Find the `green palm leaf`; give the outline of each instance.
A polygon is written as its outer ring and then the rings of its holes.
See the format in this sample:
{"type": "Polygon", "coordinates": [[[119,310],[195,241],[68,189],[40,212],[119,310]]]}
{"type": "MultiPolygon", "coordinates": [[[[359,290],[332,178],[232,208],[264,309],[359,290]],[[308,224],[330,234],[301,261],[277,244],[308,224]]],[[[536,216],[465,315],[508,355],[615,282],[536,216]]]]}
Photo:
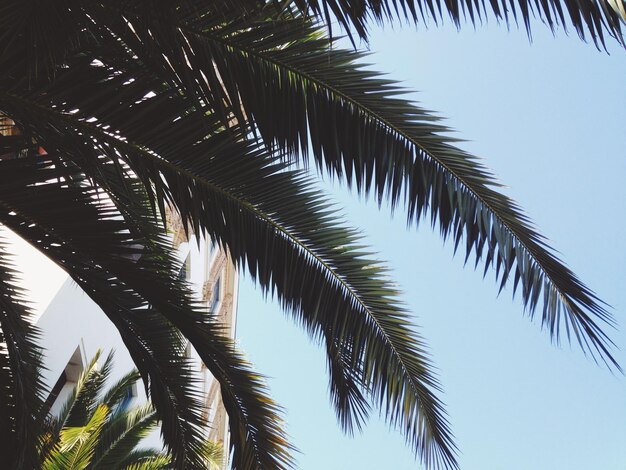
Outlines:
{"type": "Polygon", "coordinates": [[[98,364],[101,353],[99,349],[90,362],[85,367],[81,373],[74,388],[63,404],[58,414],[52,417],[51,413],[52,401],[47,401],[40,414],[42,420],[41,425],[46,435],[46,443],[39,452],[45,460],[53,448],[50,444],[58,441],[64,427],[79,427],[85,423],[98,405],[97,400],[102,388],[110,373],[112,365],[112,353],[109,354],[102,365],[98,364]]]}
{"type": "Polygon", "coordinates": [[[113,351],[108,354],[103,363],[99,364],[101,353],[99,349],[81,374],[73,391],[59,415],[59,424],[60,428],[77,426],[84,423],[87,417],[92,415],[95,408],[99,406],[98,399],[102,393],[105,383],[108,379],[113,367],[113,351]]]}
{"type": "Polygon", "coordinates": [[[124,470],[159,470],[168,468],[169,463],[169,458],[162,456],[157,456],[153,457],[147,457],[138,461],[123,467],[124,470]]]}
{"type": "Polygon", "coordinates": [[[103,396],[102,395],[101,401],[111,409],[113,409],[125,400],[129,396],[129,392],[137,381],[142,377],[137,370],[133,370],[122,377],[114,384],[108,388],[103,396]]]}
{"type": "Polygon", "coordinates": [[[84,426],[80,426],[66,427],[61,431],[58,451],[54,452],[44,463],[43,470],[83,470],[89,467],[100,432],[106,421],[109,410],[106,405],[100,404],[93,412],[88,421],[84,426]]]}
{"type": "Polygon", "coordinates": [[[133,466],[141,468],[148,470],[155,470],[163,468],[167,468],[170,463],[170,458],[167,456],[153,449],[137,449],[129,453],[127,457],[122,463],[120,467],[124,469],[133,468],[133,466]]]}
{"type": "Polygon", "coordinates": [[[223,448],[219,443],[208,441],[205,444],[204,453],[209,469],[218,469],[222,468],[224,457],[223,448]]]}
{"type": "MultiPolygon", "coordinates": [[[[117,400],[111,408],[105,403],[128,392],[140,378],[135,370],[127,374],[104,392],[103,385],[103,374],[94,372],[105,372],[111,361],[112,353],[101,367],[97,366],[100,355],[98,351],[82,375],[66,407],[65,415],[74,414],[74,426],[65,425],[54,439],[50,450],[42,458],[41,469],[83,469],[87,470],[136,468],[155,469],[173,468],[170,455],[151,449],[135,449],[140,443],[157,425],[156,414],[149,402],[139,406],[130,407],[128,401],[117,400]],[[93,406],[78,419],[76,411],[85,400],[85,395],[95,388],[99,390],[93,406]]],[[[203,468],[221,458],[221,445],[210,442],[203,442],[202,449],[203,468]]],[[[51,419],[61,419],[50,415],[51,419]]]]}
{"type": "Polygon", "coordinates": [[[150,403],[130,410],[121,409],[113,413],[103,428],[90,466],[90,470],[103,470],[117,468],[123,468],[123,463],[130,453],[157,425],[156,415],[150,403]]]}

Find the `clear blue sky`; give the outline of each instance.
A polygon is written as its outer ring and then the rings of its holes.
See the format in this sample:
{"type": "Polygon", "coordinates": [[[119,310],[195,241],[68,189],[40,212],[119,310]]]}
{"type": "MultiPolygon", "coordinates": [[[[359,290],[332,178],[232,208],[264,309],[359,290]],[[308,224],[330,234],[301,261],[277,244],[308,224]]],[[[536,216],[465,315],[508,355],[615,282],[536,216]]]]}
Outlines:
{"type": "MultiPolygon", "coordinates": [[[[419,31],[407,26],[374,33],[370,47],[376,54],[368,60],[419,93],[414,95],[425,107],[436,111],[468,141],[463,147],[484,158],[513,196],[526,210],[573,270],[610,305],[622,328],[612,336],[622,350],[626,345],[626,187],[624,180],[626,173],[626,51],[609,42],[611,56],[560,31],[555,39],[543,25],[535,25],[532,45],[523,31],[493,24],[475,30],[467,25],[461,34],[449,27],[419,31]]],[[[379,212],[373,204],[364,204],[344,192],[335,192],[335,198],[346,210],[352,224],[362,228],[369,242],[390,265],[422,334],[427,338],[445,391],[443,395],[460,451],[461,468],[471,470],[626,469],[626,379],[597,366],[574,347],[551,345],[548,334],[524,316],[520,301],[505,291],[498,298],[493,276],[485,278],[468,266],[425,225],[407,230],[401,213],[392,221],[388,211],[379,212]]],[[[276,302],[267,302],[246,279],[240,287],[238,334],[240,343],[259,371],[267,375],[274,398],[285,407],[288,431],[301,452],[298,467],[304,470],[322,469],[399,470],[420,468],[402,437],[374,415],[364,433],[353,438],[342,436],[330,405],[323,352],[284,315],[276,302]]],[[[626,366],[626,352],[617,351],[617,358],[626,366]]]]}

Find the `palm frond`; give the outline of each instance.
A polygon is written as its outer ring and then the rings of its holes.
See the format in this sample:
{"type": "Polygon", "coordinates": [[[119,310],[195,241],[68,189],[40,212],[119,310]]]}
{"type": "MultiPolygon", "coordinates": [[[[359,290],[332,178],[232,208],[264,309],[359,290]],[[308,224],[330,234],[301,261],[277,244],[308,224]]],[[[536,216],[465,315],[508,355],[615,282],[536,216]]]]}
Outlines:
{"type": "Polygon", "coordinates": [[[446,14],[458,28],[464,21],[474,25],[483,23],[491,17],[508,25],[522,23],[531,36],[531,25],[538,20],[549,27],[552,32],[561,27],[566,31],[572,27],[583,41],[589,36],[596,46],[605,46],[606,37],[614,37],[623,47],[624,43],[620,5],[621,0],[614,2],[607,0],[590,0],[576,1],[572,0],[528,1],[516,2],[512,0],[500,2],[491,0],[487,3],[474,0],[450,1],[432,0],[420,1],[402,0],[395,2],[380,0],[369,2],[358,0],[351,0],[344,2],[333,0],[294,0],[301,11],[306,12],[309,8],[316,16],[324,19],[328,25],[335,16],[341,25],[349,31],[354,28],[361,38],[368,39],[369,17],[380,23],[394,18],[409,19],[416,23],[422,22],[428,25],[429,19],[436,24],[443,21],[446,14]]]}
{"type": "Polygon", "coordinates": [[[334,337],[331,330],[325,329],[324,334],[327,356],[327,365],[329,376],[329,388],[333,405],[340,425],[343,431],[352,436],[355,429],[361,431],[363,426],[369,415],[370,405],[367,399],[367,382],[363,380],[363,375],[359,368],[353,366],[351,357],[352,353],[349,349],[340,345],[334,337]]]}
{"type": "MultiPolygon", "coordinates": [[[[258,21],[218,17],[183,9],[179,16],[174,15],[160,35],[158,25],[145,26],[134,9],[136,22],[110,20],[110,31],[133,47],[132,53],[165,77],[151,82],[145,70],[118,76],[119,88],[134,97],[139,86],[146,93],[159,89],[168,81],[213,104],[222,99],[211,99],[200,79],[180,81],[193,70],[207,70],[207,64],[214,61],[218,76],[205,80],[214,91],[216,80],[220,82],[235,111],[241,104],[268,144],[276,144],[293,152],[306,151],[310,142],[319,166],[352,182],[363,192],[374,188],[380,203],[386,193],[393,207],[404,198],[408,206],[408,220],[418,220],[429,210],[433,224],[438,220],[442,236],[452,236],[457,247],[465,237],[466,257],[475,252],[477,262],[484,258],[485,269],[494,267],[502,287],[512,278],[515,291],[520,284],[524,302],[532,317],[538,305],[543,304],[542,322],[558,342],[563,329],[594,356],[617,367],[609,349],[612,343],[595,320],[611,323],[612,319],[594,294],[560,261],[514,202],[495,191],[497,185],[492,176],[475,158],[452,146],[452,139],[445,137],[446,128],[435,123],[431,114],[395,96],[401,91],[396,84],[362,68],[355,61],[360,55],[349,51],[329,51],[327,41],[306,20],[258,21]],[[173,51],[176,44],[188,44],[184,62],[180,57],[150,54],[154,38],[160,38],[160,50],[173,51]],[[133,86],[120,86],[134,79],[133,86]]],[[[165,93],[133,105],[139,120],[158,104],[171,105],[173,95],[165,93]]],[[[162,133],[169,120],[164,118],[151,137],[159,131],[163,134],[162,144],[154,143],[154,151],[161,155],[174,131],[162,133]]],[[[179,119],[180,128],[203,130],[202,124],[189,125],[195,120],[179,119]]],[[[108,118],[103,91],[97,92],[90,95],[100,97],[97,104],[108,118]]],[[[79,81],[60,83],[75,99],[80,92],[69,85],[79,81]]],[[[130,61],[125,59],[123,65],[130,68],[130,61]]],[[[165,150],[183,149],[169,146],[165,150]]]]}
{"type": "MultiPolygon", "coordinates": [[[[131,237],[120,216],[113,216],[112,207],[103,201],[96,203],[91,189],[85,181],[82,188],[71,186],[66,188],[67,196],[61,201],[64,185],[52,179],[55,173],[69,180],[71,175],[52,167],[46,167],[45,160],[33,160],[34,167],[24,171],[37,181],[35,168],[39,165],[38,195],[46,192],[45,180],[56,197],[31,199],[16,189],[24,184],[23,180],[0,194],[0,200],[19,198],[10,225],[28,239],[38,239],[50,257],[64,266],[83,289],[103,310],[118,328],[140,371],[149,370],[150,394],[162,420],[165,440],[180,459],[175,465],[177,469],[184,463],[202,465],[204,444],[195,433],[200,424],[193,416],[194,409],[190,404],[179,410],[176,403],[163,407],[163,399],[181,399],[169,391],[161,397],[163,388],[158,381],[175,382],[186,391],[182,398],[189,398],[190,392],[184,387],[190,380],[183,375],[187,365],[180,365],[173,360],[174,352],[156,354],[175,370],[165,371],[152,357],[148,347],[177,345],[181,342],[162,330],[162,325],[174,325],[188,336],[211,371],[223,385],[222,394],[233,428],[240,437],[232,439],[235,447],[234,460],[243,460],[242,469],[251,464],[281,468],[290,467],[289,446],[280,427],[276,405],[265,395],[260,377],[252,373],[227,339],[221,337],[218,328],[205,322],[206,314],[191,302],[189,292],[175,280],[180,267],[167,252],[164,244],[152,245],[159,238],[151,234],[151,243],[131,237]],[[82,212],[79,231],[65,239],[62,227],[66,222],[68,212],[74,215],[82,212]],[[182,432],[195,434],[171,437],[167,433],[180,426],[182,432]],[[58,242],[47,239],[36,224],[24,223],[24,216],[30,221],[38,219],[44,234],[58,242]],[[85,253],[89,254],[89,269],[82,268],[85,253]],[[166,251],[150,251],[152,246],[166,251]],[[100,240],[97,247],[93,245],[94,238],[100,240]],[[197,342],[200,336],[207,344],[197,342]],[[57,246],[62,239],[65,246],[57,246]],[[70,255],[81,252],[80,257],[70,255]],[[201,328],[196,334],[193,328],[201,328]]],[[[183,348],[179,346],[175,348],[182,358],[183,348]]],[[[28,166],[23,159],[16,167],[28,166]]]]}
{"type": "MultiPolygon", "coordinates": [[[[188,131],[200,127],[192,123],[194,118],[202,118],[205,127],[212,122],[198,113],[186,115],[179,128],[176,153],[172,155],[159,145],[163,140],[159,130],[148,122],[136,123],[130,128],[110,117],[130,138],[125,143],[95,128],[84,134],[92,136],[100,134],[103,144],[97,148],[113,157],[124,154],[142,180],[148,179],[179,208],[184,219],[227,245],[234,258],[249,267],[251,273],[264,288],[276,291],[284,303],[313,335],[321,334],[343,351],[331,353],[333,392],[340,420],[349,431],[353,421],[358,425],[367,407],[359,387],[372,393],[374,401],[382,400],[389,421],[404,428],[415,449],[428,462],[454,465],[453,444],[441,404],[432,391],[439,387],[430,370],[422,340],[410,331],[407,315],[395,300],[397,293],[387,283],[385,271],[361,249],[356,233],[331,223],[333,212],[319,192],[306,190],[311,184],[302,174],[285,171],[285,165],[266,156],[260,151],[228,138],[234,131],[220,133],[197,144],[197,136],[188,131]],[[173,160],[166,160],[141,149],[137,142],[149,142],[163,155],[173,160]]],[[[176,132],[179,123],[174,119],[180,113],[173,95],[167,95],[172,117],[168,120],[162,112],[160,118],[169,122],[170,132],[176,132]]],[[[194,344],[202,356],[201,350],[192,339],[201,326],[181,326],[180,314],[170,319],[194,344]]],[[[68,125],[89,126],[76,113],[72,116],[57,116],[68,125]]],[[[143,101],[141,106],[158,105],[164,97],[157,94],[154,100],[143,101]]],[[[93,111],[82,101],[79,109],[89,113],[93,111]]],[[[219,120],[213,118],[213,127],[219,129],[219,120]]],[[[139,114],[149,116],[155,113],[142,110],[139,114]]],[[[53,139],[47,138],[51,145],[57,145],[53,139]]],[[[101,125],[106,119],[98,115],[101,125]]],[[[202,357],[209,367],[211,361],[202,357]]]]}
{"type": "Polygon", "coordinates": [[[121,464],[119,468],[125,469],[129,466],[136,465],[140,464],[145,461],[149,461],[162,462],[166,469],[168,464],[169,466],[170,460],[166,454],[164,457],[163,453],[155,449],[149,449],[142,448],[140,449],[136,449],[130,452],[121,464]]]}
{"type": "Polygon", "coordinates": [[[136,383],[141,377],[141,376],[137,370],[133,370],[122,377],[113,385],[107,389],[101,400],[107,406],[112,409],[116,408],[121,403],[129,396],[129,392],[134,387],[136,383]]]}
{"type": "Polygon", "coordinates": [[[466,260],[474,253],[477,265],[482,259],[486,271],[493,267],[502,288],[511,280],[514,293],[519,285],[525,306],[532,318],[538,306],[542,307],[541,323],[558,342],[563,329],[568,340],[573,337],[585,351],[609,365],[620,369],[610,351],[613,344],[597,322],[613,325],[612,318],[597,297],[558,258],[516,203],[496,190],[499,186],[492,174],[477,158],[454,146],[454,139],[446,136],[448,131],[431,113],[396,95],[405,92],[398,84],[364,68],[360,61],[363,55],[352,51],[328,49],[328,40],[305,19],[251,22],[219,24],[209,16],[198,20],[180,23],[181,33],[194,48],[195,54],[189,54],[189,67],[200,66],[193,62],[195,57],[205,55],[216,58],[216,68],[230,97],[237,97],[247,116],[256,126],[267,145],[306,155],[310,146],[318,168],[342,179],[363,194],[373,190],[379,204],[389,199],[392,209],[404,201],[409,222],[417,222],[429,213],[433,226],[438,224],[442,237],[452,238],[456,249],[464,239],[466,260]]]}
{"type": "Polygon", "coordinates": [[[169,468],[170,461],[167,457],[161,456],[155,456],[151,457],[146,457],[142,459],[132,463],[122,468],[125,470],[158,470],[165,469],[169,468]]]}
{"type": "Polygon", "coordinates": [[[113,414],[103,428],[89,470],[103,470],[117,468],[122,468],[129,454],[157,425],[156,415],[150,403],[130,410],[122,410],[113,414]]]}
{"type": "MultiPolygon", "coordinates": [[[[64,93],[45,95],[59,103],[70,98],[79,115],[66,118],[64,124],[101,140],[101,151],[128,157],[127,163],[178,207],[197,229],[205,227],[227,244],[236,257],[255,267],[259,261],[250,258],[249,247],[234,247],[226,241],[236,235],[220,235],[223,212],[207,215],[200,204],[190,201],[188,188],[197,186],[201,174],[217,175],[215,159],[205,158],[205,149],[216,148],[215,139],[204,139],[212,118],[198,119],[204,113],[191,111],[197,100],[182,103],[163,83],[171,83],[173,87],[189,87],[193,80],[181,81],[186,69],[199,69],[211,58],[223,83],[223,88],[235,110],[242,104],[248,118],[255,123],[265,142],[294,152],[305,151],[310,143],[319,166],[355,184],[360,192],[374,190],[379,202],[390,198],[392,206],[406,201],[409,220],[419,220],[430,210],[432,224],[438,223],[443,237],[452,237],[457,247],[464,237],[467,257],[474,251],[477,262],[484,259],[485,270],[493,266],[503,288],[510,278],[515,289],[520,284],[524,301],[532,317],[538,305],[543,304],[542,321],[556,341],[561,337],[561,328],[595,356],[618,367],[609,350],[611,342],[596,321],[613,322],[600,302],[553,253],[513,201],[495,191],[496,183],[487,170],[470,155],[452,146],[453,140],[445,136],[447,129],[437,123],[431,114],[396,96],[402,89],[357,65],[358,53],[328,50],[326,40],[303,19],[278,22],[216,21],[206,15],[196,22],[179,20],[180,40],[193,49],[183,62],[149,54],[150,39],[141,37],[142,29],[121,21],[111,26],[132,50],[133,61],[118,58],[114,68],[94,71],[103,77],[114,72],[117,76],[95,89],[68,87],[79,82],[80,75],[64,74],[64,93]],[[138,120],[125,124],[113,112],[119,101],[105,100],[113,87],[135,112],[138,120]],[[121,144],[101,130],[108,125],[129,139],[121,144]],[[171,65],[164,77],[150,82],[149,75],[166,69],[164,61],[171,65]],[[100,124],[88,126],[85,121],[95,115],[100,124]],[[98,102],[89,101],[89,96],[99,96],[98,102]],[[151,115],[160,117],[158,122],[146,118],[151,115]],[[124,86],[134,77],[142,79],[124,86]],[[152,91],[153,98],[141,99],[152,91]],[[309,28],[303,40],[302,29],[309,28]]],[[[211,103],[211,96],[198,84],[190,93],[211,103]]],[[[265,286],[277,268],[257,275],[265,286]]],[[[163,43],[161,50],[171,50],[174,44],[163,43]]],[[[229,180],[218,179],[221,190],[229,180]]],[[[274,230],[290,225],[274,223],[274,230]]],[[[232,212],[235,222],[241,212],[232,212]]],[[[268,248],[259,245],[258,253],[268,248]]]]}
{"type": "MultiPolygon", "coordinates": [[[[378,203],[405,204],[410,223],[427,216],[457,248],[464,240],[466,254],[494,269],[502,290],[510,278],[531,314],[543,303],[542,322],[557,341],[563,328],[594,356],[619,368],[609,349],[611,342],[597,322],[613,323],[597,297],[557,258],[515,203],[497,192],[494,177],[474,157],[457,148],[435,116],[400,97],[401,87],[360,66],[361,53],[330,48],[330,42],[309,17],[300,18],[287,6],[282,12],[250,2],[246,14],[241,16],[242,0],[227,3],[191,0],[172,3],[136,2],[85,3],[69,8],[65,2],[54,2],[55,24],[75,18],[60,45],[39,46],[32,61],[27,53],[6,56],[14,59],[0,75],[0,109],[10,115],[22,129],[25,154],[45,152],[49,155],[1,163],[0,184],[0,219],[64,267],[118,328],[146,383],[160,418],[166,443],[175,453],[173,466],[200,466],[202,449],[198,399],[184,381],[193,379],[182,353],[182,334],[189,339],[220,384],[230,418],[235,468],[288,468],[293,464],[276,405],[266,395],[264,385],[230,341],[192,300],[186,287],[176,279],[178,265],[155,217],[169,202],[196,233],[206,232],[227,248],[240,266],[246,267],[266,292],[274,293],[311,335],[325,342],[331,379],[331,396],[344,429],[360,427],[368,412],[366,395],[379,405],[389,422],[401,428],[427,466],[455,467],[454,445],[422,338],[415,334],[384,268],[362,246],[357,232],[337,223],[336,210],[293,165],[307,166],[309,147],[319,170],[341,178],[364,194],[374,191],[378,203]],[[263,146],[251,141],[251,132],[259,135],[263,146]]],[[[392,16],[393,9],[384,2],[347,4],[298,0],[299,9],[329,19],[331,14],[366,37],[368,14],[378,20],[392,16]]],[[[606,30],[623,43],[618,16],[601,0],[573,4],[565,0],[572,22],[581,35],[587,26],[595,42],[603,43],[606,30]]],[[[437,15],[438,2],[394,2],[395,13],[417,20],[418,15],[437,15]]],[[[487,6],[469,2],[443,5],[457,22],[462,11],[481,17],[487,6]]],[[[562,4],[534,3],[540,15],[553,14],[547,24],[565,24],[562,4]]],[[[0,38],[12,38],[16,29],[0,19],[0,38]]],[[[520,14],[527,26],[534,9],[522,1],[520,14]]],[[[23,27],[25,7],[17,7],[10,18],[23,27]]],[[[507,18],[507,5],[490,3],[497,16],[507,18]]]]}
{"type": "Polygon", "coordinates": [[[102,429],[105,424],[109,410],[103,403],[96,407],[86,424],[79,426],[67,427],[62,430],[58,450],[52,453],[42,466],[43,470],[85,470],[90,464],[102,429]]]}
{"type": "Polygon", "coordinates": [[[63,61],[68,50],[79,44],[79,33],[82,29],[80,9],[71,7],[68,1],[39,4],[33,1],[7,0],[0,3],[0,35],[2,66],[0,73],[0,83],[3,88],[15,83],[29,84],[47,80],[54,76],[57,68],[63,61]]]}
{"type": "Polygon", "coordinates": [[[194,379],[187,361],[184,357],[180,334],[166,321],[147,308],[146,302],[109,274],[101,270],[93,253],[101,253],[102,246],[109,242],[109,255],[120,257],[137,251],[136,239],[130,239],[119,214],[102,199],[98,200],[96,191],[87,185],[80,187],[70,174],[59,165],[55,167],[46,158],[3,162],[1,199],[4,207],[11,206],[16,210],[5,209],[0,217],[20,234],[64,268],[109,317],[118,329],[129,351],[148,386],[150,394],[162,420],[162,431],[165,442],[174,452],[175,460],[179,466],[184,462],[202,467],[201,453],[204,440],[200,432],[201,422],[201,405],[192,387],[194,379]]]}
{"type": "Polygon", "coordinates": [[[448,18],[458,29],[468,25],[481,25],[493,19],[507,26],[523,24],[529,37],[537,23],[547,26],[553,33],[561,27],[567,33],[572,27],[581,40],[591,39],[596,46],[606,46],[606,39],[611,37],[624,47],[623,25],[626,20],[624,0],[583,0],[515,1],[515,0],[480,2],[476,0],[393,0],[295,0],[288,2],[261,2],[254,0],[233,0],[228,2],[214,1],[190,0],[184,3],[201,11],[211,8],[212,17],[219,17],[224,10],[230,10],[243,17],[262,8],[266,10],[277,5],[284,11],[290,8],[305,16],[312,16],[321,21],[332,33],[334,24],[338,23],[352,40],[355,33],[361,39],[367,41],[371,25],[410,21],[417,26],[442,25],[448,18]]]}
{"type": "Polygon", "coordinates": [[[11,258],[5,245],[5,241],[0,239],[0,423],[0,441],[3,449],[2,456],[3,464],[9,468],[35,468],[37,460],[38,428],[36,418],[43,403],[42,399],[43,385],[40,374],[41,368],[41,352],[37,343],[39,335],[38,330],[33,325],[32,313],[25,298],[26,294],[16,283],[17,271],[13,268],[11,258]]]}
{"type": "Polygon", "coordinates": [[[109,377],[113,367],[113,353],[111,350],[102,363],[99,362],[102,351],[98,350],[88,365],[82,372],[78,380],[73,393],[68,399],[68,403],[61,412],[59,416],[62,427],[72,427],[84,425],[90,418],[93,412],[99,405],[98,401],[99,397],[103,392],[105,383],[109,377]]]}
{"type": "Polygon", "coordinates": [[[112,365],[112,352],[108,355],[103,364],[98,364],[102,351],[98,350],[92,359],[85,367],[81,373],[74,388],[63,404],[58,414],[53,417],[50,414],[50,408],[54,402],[48,402],[49,406],[45,413],[50,421],[47,431],[51,433],[50,439],[54,442],[58,440],[63,428],[68,427],[78,427],[86,425],[98,405],[97,400],[111,371],[112,365]]]}
{"type": "Polygon", "coordinates": [[[221,469],[223,465],[224,455],[223,448],[221,444],[216,442],[208,441],[205,444],[204,453],[208,466],[209,470],[217,470],[221,469]]]}

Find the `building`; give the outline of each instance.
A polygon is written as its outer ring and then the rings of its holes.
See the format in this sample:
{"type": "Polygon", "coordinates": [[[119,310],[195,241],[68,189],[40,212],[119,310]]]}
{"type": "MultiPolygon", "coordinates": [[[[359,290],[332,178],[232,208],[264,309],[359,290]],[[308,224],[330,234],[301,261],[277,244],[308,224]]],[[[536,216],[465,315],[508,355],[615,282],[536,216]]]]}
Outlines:
{"type": "MultiPolygon", "coordinates": [[[[52,391],[53,412],[59,409],[74,386],[83,368],[98,349],[115,350],[115,365],[111,378],[113,382],[135,367],[117,330],[100,309],[72,280],[68,278],[36,323],[42,332],[41,344],[46,349],[44,379],[52,391]]],[[[185,260],[180,275],[185,277],[206,305],[226,327],[229,336],[234,338],[236,317],[237,291],[237,273],[229,256],[210,240],[202,238],[199,244],[194,239],[188,241],[180,218],[169,212],[167,216],[169,229],[180,260],[185,260]]],[[[201,376],[202,393],[206,400],[206,420],[209,427],[208,440],[222,443],[227,455],[228,443],[228,422],[219,391],[219,385],[190,346],[189,353],[201,376]]],[[[153,447],[160,447],[158,432],[147,438],[146,444],[153,447]]],[[[138,400],[145,400],[144,390],[138,389],[133,392],[138,400]]]]}

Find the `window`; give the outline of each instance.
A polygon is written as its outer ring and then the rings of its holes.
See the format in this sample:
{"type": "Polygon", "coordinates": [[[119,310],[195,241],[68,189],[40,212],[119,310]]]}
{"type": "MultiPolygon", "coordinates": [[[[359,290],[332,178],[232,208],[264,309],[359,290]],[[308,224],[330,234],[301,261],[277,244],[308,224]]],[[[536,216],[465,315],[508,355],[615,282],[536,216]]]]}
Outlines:
{"type": "Polygon", "coordinates": [[[191,266],[190,255],[188,255],[185,260],[179,272],[179,279],[183,281],[188,280],[190,279],[191,275],[191,266]]]}
{"type": "Polygon", "coordinates": [[[216,247],[215,241],[211,238],[208,240],[207,247],[207,256],[210,261],[215,251],[216,247]]]}
{"type": "Polygon", "coordinates": [[[0,111],[0,160],[14,159],[26,157],[32,155],[43,155],[47,154],[43,148],[35,146],[35,141],[31,139],[25,139],[16,123],[5,114],[0,111]],[[17,143],[19,150],[14,150],[17,143]],[[32,145],[25,145],[30,141],[32,145]]]}
{"type": "Polygon", "coordinates": [[[207,236],[206,243],[205,270],[205,274],[207,277],[210,276],[211,266],[215,258],[217,251],[217,243],[212,239],[207,236]]]}
{"type": "Polygon", "coordinates": [[[11,119],[0,113],[0,135],[6,136],[19,135],[19,129],[15,125],[15,124],[11,119]]]}
{"type": "Polygon", "coordinates": [[[11,147],[11,141],[19,136],[20,134],[19,130],[13,121],[1,113],[0,114],[0,135],[3,139],[3,145],[6,141],[7,143],[6,151],[0,148],[0,160],[4,160],[17,158],[18,154],[13,151],[8,151],[11,147]]]}
{"type": "Polygon", "coordinates": [[[212,295],[210,308],[213,313],[217,312],[217,308],[218,308],[220,302],[221,292],[221,280],[222,279],[218,278],[214,285],[212,295]]]}
{"type": "Polygon", "coordinates": [[[136,382],[130,386],[126,388],[124,395],[117,406],[120,409],[127,409],[130,403],[137,395],[136,382]]]}

